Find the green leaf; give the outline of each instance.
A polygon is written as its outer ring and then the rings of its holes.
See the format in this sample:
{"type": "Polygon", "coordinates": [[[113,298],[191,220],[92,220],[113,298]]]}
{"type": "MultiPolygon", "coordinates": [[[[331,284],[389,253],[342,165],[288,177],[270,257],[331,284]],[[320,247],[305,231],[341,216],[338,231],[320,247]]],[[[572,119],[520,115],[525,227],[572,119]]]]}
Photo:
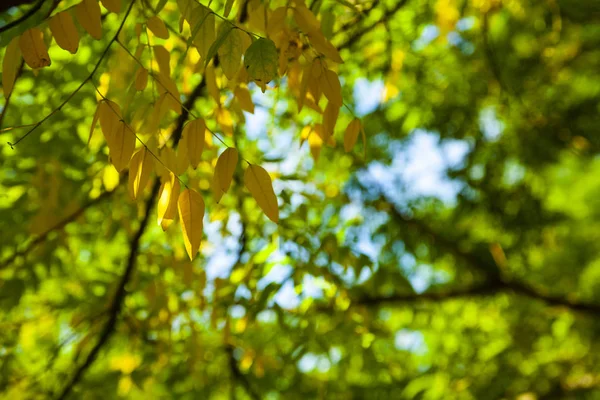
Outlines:
{"type": "Polygon", "coordinates": [[[228,36],[235,27],[231,24],[226,22],[222,28],[221,28],[218,36],[214,43],[210,47],[205,60],[205,68],[210,61],[216,54],[218,50],[228,36]]]}
{"type": "Polygon", "coordinates": [[[254,80],[261,88],[264,92],[266,84],[277,77],[278,59],[278,53],[274,42],[269,39],[261,38],[252,43],[251,45],[247,50],[244,57],[244,64],[247,70],[249,79],[254,80]]]}

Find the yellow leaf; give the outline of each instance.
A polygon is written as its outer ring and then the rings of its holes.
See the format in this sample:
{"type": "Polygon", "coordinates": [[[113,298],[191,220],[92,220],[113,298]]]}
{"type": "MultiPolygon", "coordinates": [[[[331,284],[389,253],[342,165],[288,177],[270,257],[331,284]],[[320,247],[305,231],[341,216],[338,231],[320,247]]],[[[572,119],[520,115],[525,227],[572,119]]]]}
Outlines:
{"type": "Polygon", "coordinates": [[[121,9],[121,0],[101,0],[102,3],[105,8],[110,11],[115,13],[119,13],[121,9]]]}
{"type": "Polygon", "coordinates": [[[259,0],[251,0],[247,3],[248,21],[248,25],[254,33],[261,33],[265,32],[265,25],[266,27],[265,18],[267,17],[267,13],[265,10],[265,5],[259,0]]]}
{"type": "Polygon", "coordinates": [[[149,181],[154,164],[153,156],[148,151],[145,147],[136,152],[133,156],[130,163],[129,178],[128,182],[129,186],[129,194],[134,200],[138,198],[139,194],[143,192],[149,181]]]}
{"type": "Polygon", "coordinates": [[[211,10],[204,6],[201,5],[193,9],[191,21],[189,21],[192,31],[197,33],[194,36],[193,42],[196,46],[203,61],[205,61],[211,46],[215,41],[216,37],[215,26],[215,17],[211,10]]]}
{"type": "MultiPolygon", "coordinates": [[[[240,68],[242,56],[244,52],[244,39],[245,33],[239,29],[234,28],[227,35],[218,49],[219,61],[222,68],[223,72],[228,79],[233,79],[240,68]]],[[[228,29],[228,27],[224,27],[223,29],[228,29]]]]}
{"type": "Polygon", "coordinates": [[[51,61],[45,44],[43,38],[43,32],[37,28],[33,28],[24,32],[19,39],[19,44],[22,55],[27,65],[33,69],[36,69],[51,65],[51,61]]]}
{"type": "Polygon", "coordinates": [[[121,108],[115,103],[111,101],[101,101],[98,106],[99,118],[101,128],[109,149],[113,146],[114,133],[122,118],[121,108]]]}
{"type": "Polygon", "coordinates": [[[215,112],[215,115],[217,122],[221,128],[224,133],[229,136],[233,135],[233,120],[230,112],[227,109],[219,107],[215,112]]]}
{"type": "Polygon", "coordinates": [[[187,141],[180,141],[177,150],[175,166],[175,172],[177,175],[181,175],[185,173],[187,169],[190,164],[189,159],[187,141]]]}
{"type": "Polygon", "coordinates": [[[102,102],[99,102],[97,106],[96,110],[94,114],[92,123],[90,129],[89,137],[88,138],[87,145],[89,146],[92,137],[98,121],[100,114],[102,102]]]}
{"type": "Polygon", "coordinates": [[[316,30],[319,31],[321,30],[320,23],[316,17],[306,6],[303,2],[297,1],[294,8],[293,12],[294,20],[298,26],[304,33],[308,33],[316,30]]]}
{"type": "Polygon", "coordinates": [[[205,204],[200,194],[190,189],[185,189],[180,195],[178,201],[178,208],[184,239],[185,248],[192,261],[199,249],[203,231],[203,219],[205,211],[205,204]]]}
{"type": "Polygon", "coordinates": [[[19,37],[17,36],[11,40],[6,49],[3,61],[2,70],[2,86],[5,98],[9,96],[12,91],[21,59],[21,51],[19,45],[19,37]]]}
{"type": "Polygon", "coordinates": [[[226,18],[228,17],[234,3],[234,0],[227,0],[224,9],[224,15],[226,18]]]}
{"type": "Polygon", "coordinates": [[[135,89],[138,91],[142,91],[146,88],[148,81],[148,72],[145,68],[141,67],[137,70],[135,80],[135,89]]]}
{"type": "Polygon", "coordinates": [[[229,188],[232,181],[235,170],[238,160],[238,151],[234,148],[227,148],[219,157],[215,169],[215,174],[213,178],[215,182],[215,192],[216,202],[218,203],[223,195],[229,188]]]}
{"type": "Polygon", "coordinates": [[[327,39],[320,30],[309,32],[306,33],[313,47],[320,53],[324,55],[331,60],[335,62],[340,64],[344,63],[338,51],[327,39]]]}
{"type": "Polygon", "coordinates": [[[277,199],[272,186],[272,181],[267,171],[259,166],[250,164],[246,170],[244,176],[245,185],[262,210],[273,222],[278,223],[279,217],[279,212],[277,199]]]}
{"type": "Polygon", "coordinates": [[[162,20],[158,16],[154,16],[149,18],[147,22],[148,27],[153,34],[159,38],[164,39],[169,39],[169,33],[166,26],[162,20]]]}
{"type": "Polygon", "coordinates": [[[326,107],[323,116],[323,126],[322,137],[324,142],[328,143],[330,138],[332,138],[334,133],[334,129],[339,115],[339,111],[340,107],[332,102],[329,102],[326,107]]]}
{"type": "Polygon", "coordinates": [[[341,87],[339,79],[337,75],[334,71],[327,69],[321,73],[320,80],[323,93],[331,103],[340,107],[342,106],[343,102],[341,87]]]}
{"type": "Polygon", "coordinates": [[[323,145],[322,132],[322,124],[316,124],[310,133],[308,137],[308,141],[311,154],[315,162],[317,162],[320,155],[321,149],[323,145]]]}
{"type": "Polygon", "coordinates": [[[234,90],[234,94],[239,104],[242,109],[253,114],[255,107],[248,89],[240,86],[236,86],[234,90]]]}
{"type": "Polygon", "coordinates": [[[58,45],[63,49],[68,51],[73,54],[77,53],[79,42],[79,35],[69,11],[63,11],[52,17],[49,21],[49,27],[58,45]]]}
{"type": "Polygon", "coordinates": [[[159,70],[162,75],[169,77],[170,75],[170,54],[163,46],[157,45],[153,47],[154,56],[159,66],[159,70]]]}
{"type": "Polygon", "coordinates": [[[158,225],[162,225],[163,229],[167,229],[162,224],[164,220],[172,220],[175,216],[176,205],[180,190],[180,185],[179,181],[173,173],[169,173],[169,178],[161,186],[159,193],[159,199],[157,207],[158,215],[158,225]]]}
{"type": "Polygon", "coordinates": [[[283,31],[286,22],[287,14],[287,7],[283,6],[284,7],[279,7],[272,11],[268,19],[268,26],[267,28],[269,36],[273,36],[282,31],[283,31]]]}
{"type": "Polygon", "coordinates": [[[183,130],[183,140],[187,145],[189,161],[192,167],[196,169],[201,160],[202,152],[204,148],[206,126],[205,122],[201,117],[186,124],[183,130]]]}
{"type": "Polygon", "coordinates": [[[298,98],[298,113],[302,110],[306,97],[307,90],[308,88],[309,82],[311,78],[312,64],[307,64],[303,71],[300,88],[300,92],[298,98]]]}
{"type": "Polygon", "coordinates": [[[94,39],[98,40],[102,38],[101,14],[100,7],[97,0],[84,0],[75,6],[76,17],[79,23],[94,39]]]}
{"type": "Polygon", "coordinates": [[[114,129],[114,133],[111,139],[113,143],[108,142],[110,153],[111,161],[117,171],[120,172],[125,169],[128,165],[134,151],[135,150],[136,136],[132,129],[124,121],[120,121],[114,129]]]}
{"type": "Polygon", "coordinates": [[[358,118],[354,118],[349,124],[346,129],[344,136],[344,148],[346,152],[351,151],[355,144],[357,140],[359,132],[361,129],[361,123],[358,118]]]}
{"type": "Polygon", "coordinates": [[[161,165],[158,169],[157,173],[163,177],[163,179],[167,179],[169,177],[169,173],[176,173],[177,156],[176,152],[172,147],[164,146],[161,150],[160,155],[160,159],[164,165],[164,167],[161,165]]]}
{"type": "Polygon", "coordinates": [[[119,174],[114,168],[108,165],[104,168],[102,180],[104,186],[107,191],[112,191],[118,186],[120,178],[119,174]]]}
{"type": "Polygon", "coordinates": [[[205,78],[208,92],[213,98],[216,102],[218,106],[221,106],[220,97],[220,91],[217,85],[214,67],[213,67],[212,63],[206,67],[205,72],[205,78]]]}

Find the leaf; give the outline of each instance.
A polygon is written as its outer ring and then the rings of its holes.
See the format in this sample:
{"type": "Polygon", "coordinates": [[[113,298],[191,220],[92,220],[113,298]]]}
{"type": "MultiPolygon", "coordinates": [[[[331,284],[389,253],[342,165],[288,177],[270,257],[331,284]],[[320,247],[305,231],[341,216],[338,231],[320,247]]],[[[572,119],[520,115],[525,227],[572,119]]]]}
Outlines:
{"type": "Polygon", "coordinates": [[[220,47],[231,32],[233,30],[234,26],[226,21],[222,27],[216,40],[213,42],[208,51],[204,63],[206,68],[208,64],[217,53],[220,47]]]}
{"type": "Polygon", "coordinates": [[[158,211],[158,223],[165,231],[166,227],[163,221],[167,220],[171,220],[175,218],[176,205],[180,190],[180,183],[176,176],[171,172],[168,179],[162,184],[159,193],[159,198],[157,207],[158,211]]]}
{"type": "Polygon", "coordinates": [[[219,60],[223,72],[228,79],[233,79],[240,68],[242,55],[244,51],[243,46],[243,39],[242,35],[246,34],[238,29],[233,29],[226,37],[218,50],[219,60]]]}
{"type": "Polygon", "coordinates": [[[95,0],[84,0],[75,6],[76,17],[79,23],[94,39],[98,40],[102,38],[101,13],[99,3],[95,0]]]}
{"type": "Polygon", "coordinates": [[[244,61],[247,72],[250,79],[255,81],[261,88],[264,94],[267,83],[277,77],[278,59],[277,49],[274,42],[270,39],[260,38],[252,43],[244,55],[244,61]]]}
{"type": "Polygon", "coordinates": [[[305,101],[309,82],[311,78],[312,64],[307,64],[303,71],[300,88],[300,92],[298,98],[298,112],[301,112],[305,101]]]}
{"type": "Polygon", "coordinates": [[[11,40],[6,49],[4,56],[2,68],[2,87],[5,98],[8,98],[13,89],[21,59],[21,52],[19,44],[19,37],[16,37],[11,40]]]}
{"type": "Polygon", "coordinates": [[[206,125],[204,119],[198,117],[198,119],[191,121],[185,125],[182,133],[183,139],[187,145],[188,158],[192,168],[196,169],[201,160],[201,156],[204,148],[206,125]]]}
{"type": "Polygon", "coordinates": [[[314,14],[308,9],[304,3],[297,1],[293,10],[293,14],[294,20],[300,29],[305,33],[316,31],[320,31],[320,23],[314,14]]]}
{"type": "Polygon", "coordinates": [[[93,118],[87,143],[88,147],[89,145],[98,121],[100,114],[102,101],[98,103],[98,104],[95,112],[93,118]]]}
{"type": "Polygon", "coordinates": [[[63,49],[68,51],[73,54],[77,52],[79,44],[79,34],[71,16],[67,10],[62,12],[58,13],[49,20],[49,27],[58,45],[63,49]]]}
{"type": "Polygon", "coordinates": [[[221,106],[220,95],[220,91],[217,85],[216,78],[215,70],[212,64],[205,68],[205,75],[204,79],[205,79],[208,92],[215,101],[219,107],[221,106]]]}
{"type": "Polygon", "coordinates": [[[231,184],[237,163],[239,158],[237,149],[233,148],[227,148],[219,157],[216,164],[214,177],[215,199],[218,204],[221,198],[228,190],[231,184]]]}
{"type": "Polygon", "coordinates": [[[340,82],[338,76],[334,71],[327,69],[321,73],[320,80],[323,93],[331,103],[340,107],[342,106],[343,102],[341,87],[340,82]]]}
{"type": "Polygon", "coordinates": [[[335,62],[340,64],[344,63],[337,49],[328,41],[320,30],[316,31],[308,32],[307,35],[311,43],[316,50],[320,53],[324,55],[331,60],[335,62]]]}
{"type": "Polygon", "coordinates": [[[344,148],[346,152],[350,152],[356,143],[358,136],[359,132],[361,129],[361,123],[358,118],[354,118],[349,124],[345,130],[344,139],[344,148]]]}
{"type": "Polygon", "coordinates": [[[169,32],[164,22],[157,16],[153,16],[147,20],[147,25],[151,32],[157,37],[163,39],[169,39],[169,32]]]}
{"type": "Polygon", "coordinates": [[[197,48],[199,53],[203,60],[206,60],[211,46],[215,41],[215,17],[211,10],[204,6],[201,5],[193,10],[193,16],[192,21],[189,26],[193,26],[193,34],[192,32],[193,42],[197,48]]]}
{"type": "Polygon", "coordinates": [[[278,223],[279,217],[279,212],[277,199],[272,186],[272,181],[267,171],[261,167],[256,165],[250,164],[246,170],[244,176],[245,185],[262,210],[273,222],[278,223]]]}
{"type": "Polygon", "coordinates": [[[146,88],[148,81],[148,72],[145,68],[141,67],[137,70],[135,80],[135,89],[138,91],[142,91],[146,88]]]}
{"type": "Polygon", "coordinates": [[[153,50],[154,56],[158,64],[160,73],[168,77],[169,77],[171,73],[170,66],[170,55],[168,51],[164,47],[160,45],[155,45],[157,46],[153,46],[153,50]]]}
{"type": "Polygon", "coordinates": [[[200,194],[195,191],[190,189],[186,189],[179,195],[178,204],[178,208],[184,240],[185,247],[189,257],[193,260],[199,249],[203,232],[203,220],[205,212],[205,204],[200,194]]]}
{"type": "Polygon", "coordinates": [[[98,108],[99,118],[101,129],[105,138],[106,142],[110,149],[113,144],[114,133],[116,128],[119,124],[122,117],[121,109],[117,104],[108,100],[104,100],[99,103],[98,108]]]}
{"type": "Polygon", "coordinates": [[[154,167],[154,162],[153,157],[145,147],[136,152],[131,159],[128,182],[129,192],[130,195],[134,200],[138,198],[140,193],[142,193],[147,186],[150,179],[151,173],[154,167]]]}
{"type": "Polygon", "coordinates": [[[24,32],[19,40],[19,44],[22,55],[27,65],[33,69],[37,69],[51,65],[51,61],[45,44],[43,38],[43,32],[37,28],[33,28],[24,32]]]}
{"type": "Polygon", "coordinates": [[[234,94],[241,108],[246,111],[253,114],[254,112],[255,106],[253,102],[249,91],[246,87],[237,86],[234,90],[234,94]]]}
{"type": "Polygon", "coordinates": [[[115,13],[119,13],[121,9],[121,0],[101,0],[102,3],[105,8],[110,11],[115,13]]]}
{"type": "Polygon", "coordinates": [[[229,15],[231,10],[234,3],[234,0],[227,0],[224,9],[224,16],[226,19],[229,15]]]}
{"type": "Polygon", "coordinates": [[[121,172],[127,167],[135,149],[136,137],[132,129],[123,121],[119,121],[119,124],[114,129],[114,133],[111,139],[112,143],[108,142],[110,153],[111,161],[117,171],[121,172]]]}
{"type": "Polygon", "coordinates": [[[329,144],[329,140],[333,137],[334,131],[335,126],[339,115],[339,111],[340,107],[332,102],[329,102],[326,107],[323,116],[323,126],[322,137],[324,142],[329,144]]]}

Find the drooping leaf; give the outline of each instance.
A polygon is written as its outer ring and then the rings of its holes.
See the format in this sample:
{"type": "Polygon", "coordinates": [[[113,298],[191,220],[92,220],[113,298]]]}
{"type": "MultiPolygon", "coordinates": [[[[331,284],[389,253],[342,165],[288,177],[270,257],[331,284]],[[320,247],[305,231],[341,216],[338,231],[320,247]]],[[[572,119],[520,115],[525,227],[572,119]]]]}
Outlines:
{"type": "Polygon", "coordinates": [[[232,7],[234,3],[234,0],[227,0],[224,9],[224,16],[226,19],[229,15],[231,11],[232,7]]]}
{"type": "Polygon", "coordinates": [[[249,78],[257,83],[261,88],[264,93],[266,84],[277,77],[278,59],[277,49],[274,42],[269,39],[261,38],[252,43],[244,55],[244,62],[249,78]]]}
{"type": "Polygon", "coordinates": [[[195,191],[190,189],[186,189],[179,195],[178,204],[178,209],[184,240],[185,247],[190,260],[193,260],[199,249],[203,231],[203,219],[205,211],[205,204],[201,195],[195,191]]]}
{"type": "Polygon", "coordinates": [[[215,201],[218,203],[223,195],[227,192],[231,184],[238,160],[238,151],[234,148],[227,148],[218,158],[213,179],[215,182],[214,189],[215,187],[215,201]]]}
{"type": "Polygon", "coordinates": [[[192,34],[193,42],[196,46],[203,61],[207,61],[208,54],[212,44],[215,42],[215,17],[210,9],[202,5],[194,8],[192,12],[192,16],[190,24],[193,32],[192,34]]]}
{"type": "Polygon", "coordinates": [[[127,167],[135,149],[136,137],[135,132],[123,121],[119,121],[115,128],[110,142],[108,143],[110,152],[111,161],[117,171],[121,172],[127,167]]]}
{"type": "Polygon", "coordinates": [[[234,90],[234,94],[242,110],[249,112],[253,114],[254,112],[255,106],[252,100],[250,93],[246,87],[237,86],[234,90]]]}
{"type": "MultiPolygon", "coordinates": [[[[228,79],[233,79],[240,68],[242,56],[244,51],[244,44],[243,44],[245,33],[238,29],[233,29],[228,34],[221,45],[218,50],[219,60],[223,72],[228,79]]],[[[227,30],[229,28],[225,27],[223,29],[227,30]]]]}
{"type": "Polygon", "coordinates": [[[147,20],[147,25],[151,32],[157,37],[163,39],[169,39],[169,32],[164,22],[157,16],[153,16],[147,20]]]}
{"type": "Polygon", "coordinates": [[[49,20],[49,27],[58,45],[63,49],[68,51],[73,54],[77,52],[79,44],[79,34],[76,28],[70,13],[67,10],[62,12],[58,13],[49,20]]]}
{"type": "Polygon", "coordinates": [[[102,38],[101,11],[97,0],[83,0],[75,6],[76,17],[79,23],[94,39],[99,40],[102,38]]]}
{"type": "Polygon", "coordinates": [[[145,68],[141,67],[137,70],[135,80],[135,89],[138,91],[142,91],[146,88],[148,81],[148,72],[145,68]]]}
{"type": "Polygon", "coordinates": [[[204,119],[198,118],[186,124],[182,133],[184,142],[186,143],[188,156],[192,168],[196,169],[201,160],[202,153],[204,148],[206,125],[204,119]]]}
{"type": "Polygon", "coordinates": [[[42,31],[37,28],[33,28],[24,32],[19,40],[19,44],[22,56],[28,66],[34,69],[42,68],[51,65],[51,61],[43,37],[42,31]]]}
{"type": "Polygon", "coordinates": [[[359,132],[361,129],[361,123],[358,118],[354,118],[348,125],[345,131],[344,138],[344,148],[346,152],[351,151],[355,144],[357,140],[359,132]]]}
{"type": "Polygon", "coordinates": [[[154,158],[144,146],[132,156],[131,160],[128,181],[129,194],[134,200],[138,198],[140,194],[144,191],[150,179],[151,173],[154,167],[154,158]]]}
{"type": "Polygon", "coordinates": [[[102,3],[104,7],[110,11],[115,13],[119,13],[121,9],[121,0],[101,0],[102,3]]]}
{"type": "Polygon", "coordinates": [[[257,202],[259,206],[271,221],[278,223],[279,217],[279,210],[276,196],[273,189],[271,177],[265,169],[257,165],[250,164],[246,170],[244,176],[244,182],[246,187],[257,202]]]}
{"type": "Polygon", "coordinates": [[[227,38],[232,31],[234,27],[232,24],[226,22],[222,26],[216,39],[211,45],[209,49],[205,58],[204,62],[205,68],[208,64],[217,53],[217,52],[223,43],[227,38]]]}
{"type": "Polygon", "coordinates": [[[162,223],[167,220],[172,220],[175,218],[177,206],[176,204],[179,196],[180,188],[180,183],[176,176],[171,171],[161,186],[159,193],[159,198],[157,208],[158,215],[157,220],[159,225],[165,230],[168,224],[162,223]]]}
{"type": "Polygon", "coordinates": [[[170,55],[168,51],[164,47],[160,45],[155,45],[157,46],[153,46],[153,51],[155,59],[158,64],[160,73],[166,77],[168,77],[171,75],[170,62],[170,55]]]}
{"type": "Polygon", "coordinates": [[[341,108],[343,101],[340,82],[338,76],[334,71],[327,69],[322,72],[320,77],[320,81],[323,93],[328,100],[335,105],[341,108]]]}
{"type": "Polygon", "coordinates": [[[101,107],[102,101],[98,103],[98,104],[95,111],[90,129],[89,136],[88,135],[87,145],[89,146],[91,140],[99,118],[101,110],[101,107]]]}
{"type": "Polygon", "coordinates": [[[19,37],[14,37],[7,47],[5,53],[2,66],[2,87],[5,98],[8,98],[13,88],[19,66],[21,62],[21,52],[19,44],[19,37]]]}

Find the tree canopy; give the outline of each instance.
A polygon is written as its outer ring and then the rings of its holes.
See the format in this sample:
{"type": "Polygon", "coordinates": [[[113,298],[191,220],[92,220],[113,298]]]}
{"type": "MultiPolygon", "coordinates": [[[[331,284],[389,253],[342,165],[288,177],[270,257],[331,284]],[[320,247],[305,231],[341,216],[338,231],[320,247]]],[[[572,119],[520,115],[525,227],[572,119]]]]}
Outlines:
{"type": "Polygon", "coordinates": [[[600,399],[600,7],[598,1],[462,0],[9,0],[0,5],[0,47],[3,95],[0,127],[0,397],[18,399],[172,398],[177,399],[600,399]]]}

